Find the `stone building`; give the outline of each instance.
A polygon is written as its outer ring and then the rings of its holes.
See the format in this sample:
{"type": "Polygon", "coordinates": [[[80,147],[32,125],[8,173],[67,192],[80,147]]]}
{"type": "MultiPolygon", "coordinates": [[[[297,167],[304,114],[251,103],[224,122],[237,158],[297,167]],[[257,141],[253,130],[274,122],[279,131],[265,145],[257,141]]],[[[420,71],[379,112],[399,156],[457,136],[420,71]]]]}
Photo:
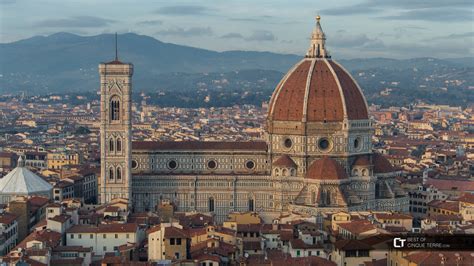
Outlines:
{"type": "Polygon", "coordinates": [[[323,211],[382,210],[407,211],[408,199],[394,178],[399,174],[383,156],[372,151],[371,137],[373,133],[372,123],[368,115],[367,103],[359,86],[347,71],[331,58],[325,46],[326,38],[318,18],[311,36],[310,47],[305,57],[288,71],[276,88],[269,104],[265,140],[249,142],[204,142],[198,141],[176,142],[131,142],[131,100],[133,65],[117,60],[99,65],[101,84],[101,180],[100,196],[103,203],[118,197],[130,198],[132,207],[136,211],[150,210],[165,200],[173,203],[179,211],[209,212],[216,215],[216,221],[223,221],[229,212],[257,211],[277,215],[284,211],[292,210],[317,216],[323,211]]]}

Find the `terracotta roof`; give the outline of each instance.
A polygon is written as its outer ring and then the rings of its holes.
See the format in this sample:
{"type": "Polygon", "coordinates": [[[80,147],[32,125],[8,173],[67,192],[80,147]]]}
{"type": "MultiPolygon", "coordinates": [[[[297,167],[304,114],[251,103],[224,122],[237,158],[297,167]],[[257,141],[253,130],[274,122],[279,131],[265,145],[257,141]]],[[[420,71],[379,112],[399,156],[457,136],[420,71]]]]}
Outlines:
{"type": "Polygon", "coordinates": [[[345,250],[343,251],[354,250],[369,250],[374,249],[369,245],[367,244],[362,241],[353,239],[347,239],[343,240],[340,240],[334,243],[335,248],[339,250],[345,250]]]}
{"type": "Polygon", "coordinates": [[[424,219],[427,219],[439,222],[452,221],[462,221],[463,219],[461,215],[457,214],[436,214],[432,215],[429,215],[431,216],[424,219]]]}
{"type": "Polygon", "coordinates": [[[99,224],[98,226],[82,225],[76,225],[67,230],[67,233],[118,233],[131,232],[133,233],[137,231],[138,227],[138,225],[134,223],[127,223],[123,224],[99,224]]]}
{"type": "Polygon", "coordinates": [[[32,206],[42,207],[42,206],[46,205],[49,201],[49,199],[45,197],[37,196],[33,196],[28,199],[28,200],[32,206]]]}
{"type": "Polygon", "coordinates": [[[244,250],[262,250],[260,241],[243,241],[243,244],[244,250]]]}
{"type": "Polygon", "coordinates": [[[415,251],[404,257],[405,259],[418,265],[441,265],[442,260],[444,260],[444,265],[457,265],[462,266],[473,265],[474,261],[471,251],[415,251]],[[460,257],[460,259],[457,258],[460,257]]]}
{"type": "Polygon", "coordinates": [[[375,213],[374,215],[376,219],[413,219],[413,217],[409,215],[397,213],[375,213]]]}
{"type": "Polygon", "coordinates": [[[445,201],[437,200],[433,200],[427,203],[429,204],[426,204],[430,207],[441,209],[443,209],[455,212],[459,212],[459,201],[445,201]]]}
{"type": "Polygon", "coordinates": [[[245,265],[268,265],[277,266],[300,265],[323,266],[336,266],[336,263],[323,258],[317,256],[301,257],[297,257],[295,258],[288,255],[283,254],[280,250],[268,250],[267,253],[268,255],[266,256],[262,254],[256,254],[250,255],[248,259],[241,258],[248,263],[245,265]]]}
{"type": "Polygon", "coordinates": [[[207,141],[136,141],[131,144],[134,150],[198,150],[236,150],[267,151],[267,146],[266,142],[261,141],[245,142],[229,142],[207,141]]]}
{"type": "Polygon", "coordinates": [[[362,156],[358,156],[353,165],[354,166],[367,166],[371,165],[371,164],[367,156],[365,155],[360,155],[362,156]]]}
{"type": "Polygon", "coordinates": [[[287,155],[283,155],[279,157],[273,164],[275,166],[285,167],[290,168],[296,168],[297,166],[295,162],[287,155]]]}
{"type": "Polygon", "coordinates": [[[43,242],[49,247],[54,248],[60,245],[62,237],[60,233],[46,229],[47,230],[38,231],[34,231],[30,234],[17,245],[17,247],[26,248],[26,244],[31,241],[33,240],[37,240],[38,241],[43,242]]]}
{"type": "Polygon", "coordinates": [[[60,223],[64,223],[70,219],[72,217],[69,215],[62,214],[64,215],[58,215],[49,219],[50,220],[55,221],[60,223]]]}
{"type": "Polygon", "coordinates": [[[276,88],[270,101],[268,119],[276,121],[302,121],[306,118],[306,122],[342,122],[345,114],[345,108],[347,113],[347,117],[352,120],[361,119],[368,119],[368,113],[364,97],[351,77],[343,68],[333,61],[329,60],[311,59],[305,58],[295,65],[293,69],[288,72],[276,88]],[[315,63],[311,73],[310,71],[312,63],[315,63]],[[308,104],[305,106],[305,99],[308,104]],[[303,110],[306,106],[307,110],[303,110]]]}
{"type": "Polygon", "coordinates": [[[474,204],[474,194],[468,193],[464,193],[463,195],[458,198],[458,199],[460,202],[474,204]]]}
{"type": "Polygon", "coordinates": [[[395,170],[391,163],[381,154],[377,153],[373,153],[372,160],[373,158],[374,172],[375,173],[387,173],[395,171],[395,170]]]}
{"type": "Polygon", "coordinates": [[[427,180],[427,184],[435,187],[439,189],[440,190],[448,190],[467,191],[474,191],[474,182],[473,182],[469,180],[460,180],[446,179],[442,179],[428,178],[427,180]]]}
{"type": "Polygon", "coordinates": [[[305,178],[311,179],[324,180],[338,180],[347,179],[347,174],[340,164],[335,160],[328,157],[324,157],[321,159],[319,159],[313,162],[309,168],[305,178]]]}
{"type": "Polygon", "coordinates": [[[76,257],[75,258],[61,259],[54,259],[56,258],[51,259],[50,263],[51,265],[60,266],[64,265],[67,266],[78,265],[82,265],[84,260],[84,258],[80,258],[76,257]]]}
{"type": "Polygon", "coordinates": [[[165,230],[164,237],[168,239],[171,238],[189,238],[189,237],[185,230],[175,227],[166,227],[164,228],[165,230]]]}
{"type": "Polygon", "coordinates": [[[0,224],[5,224],[7,225],[11,223],[16,220],[18,216],[14,214],[6,212],[2,212],[4,213],[0,214],[0,224]]]}
{"type": "Polygon", "coordinates": [[[358,234],[366,232],[377,228],[367,220],[352,220],[354,221],[343,223],[339,223],[338,226],[352,233],[353,234],[358,234]]]}

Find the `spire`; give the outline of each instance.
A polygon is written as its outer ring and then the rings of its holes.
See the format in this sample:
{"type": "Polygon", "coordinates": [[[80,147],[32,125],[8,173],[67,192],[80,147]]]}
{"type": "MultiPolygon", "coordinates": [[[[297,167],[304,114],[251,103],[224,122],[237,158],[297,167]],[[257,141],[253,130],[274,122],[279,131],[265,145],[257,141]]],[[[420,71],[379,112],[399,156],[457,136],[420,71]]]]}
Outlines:
{"type": "Polygon", "coordinates": [[[20,155],[17,162],[17,167],[25,167],[25,163],[23,158],[24,157],[20,155]]]}
{"type": "Polygon", "coordinates": [[[315,57],[320,58],[328,58],[330,57],[328,52],[325,47],[325,42],[326,38],[321,26],[320,22],[321,18],[318,14],[316,17],[316,25],[312,32],[310,46],[306,55],[306,57],[315,58],[315,57]]]}
{"type": "Polygon", "coordinates": [[[117,31],[115,34],[115,61],[118,61],[118,54],[117,39],[117,31]]]}

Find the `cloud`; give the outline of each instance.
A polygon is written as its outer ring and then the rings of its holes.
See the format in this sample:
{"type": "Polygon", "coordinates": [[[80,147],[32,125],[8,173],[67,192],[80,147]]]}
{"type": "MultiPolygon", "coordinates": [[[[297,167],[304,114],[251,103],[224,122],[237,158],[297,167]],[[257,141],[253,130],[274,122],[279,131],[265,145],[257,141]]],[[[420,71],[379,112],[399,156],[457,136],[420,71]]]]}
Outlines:
{"type": "Polygon", "coordinates": [[[44,27],[57,28],[85,28],[104,27],[116,21],[97,17],[89,16],[76,16],[76,17],[60,19],[50,19],[41,21],[36,24],[36,26],[44,27]]]}
{"type": "Polygon", "coordinates": [[[474,36],[474,32],[466,32],[464,33],[456,33],[443,36],[438,36],[424,39],[424,41],[428,41],[429,42],[433,41],[448,40],[466,40],[471,42],[472,43],[474,36]]]}
{"type": "Polygon", "coordinates": [[[271,32],[266,30],[255,30],[251,35],[246,38],[245,39],[245,40],[250,41],[274,41],[277,39],[275,35],[271,32]]]}
{"type": "Polygon", "coordinates": [[[338,16],[361,14],[366,14],[375,13],[379,11],[378,9],[365,3],[364,4],[360,4],[347,6],[325,9],[321,11],[321,14],[328,15],[338,16]]]}
{"type": "Polygon", "coordinates": [[[343,16],[360,14],[361,15],[367,15],[381,13],[389,10],[402,11],[398,15],[381,16],[378,18],[398,20],[414,20],[437,21],[441,20],[449,22],[464,21],[472,20],[473,15],[472,8],[472,0],[452,0],[448,1],[444,0],[399,0],[395,1],[379,0],[367,0],[359,4],[326,9],[320,12],[324,15],[343,16]]]}
{"type": "Polygon", "coordinates": [[[156,13],[163,15],[180,15],[184,16],[193,15],[210,15],[212,11],[215,11],[212,9],[204,6],[196,5],[174,5],[172,6],[168,6],[162,7],[156,10],[156,13]]]}
{"type": "Polygon", "coordinates": [[[187,29],[176,27],[177,28],[172,28],[160,31],[157,32],[158,35],[169,36],[189,37],[198,36],[208,36],[213,35],[213,30],[209,27],[194,27],[187,29]]]}
{"type": "Polygon", "coordinates": [[[229,33],[221,36],[220,38],[225,39],[244,39],[244,36],[242,34],[233,32],[231,33],[229,33]]]}
{"type": "Polygon", "coordinates": [[[244,22],[258,22],[263,20],[260,18],[230,18],[227,20],[231,21],[244,22]]]}
{"type": "Polygon", "coordinates": [[[446,8],[430,8],[428,9],[419,9],[407,11],[402,12],[397,15],[379,17],[379,18],[389,20],[415,20],[430,21],[451,22],[468,21],[472,21],[473,17],[473,11],[470,9],[446,8]]]}
{"type": "Polygon", "coordinates": [[[141,21],[136,23],[137,25],[148,26],[154,26],[163,24],[163,21],[159,20],[147,20],[145,21],[141,21]]]}
{"type": "Polygon", "coordinates": [[[329,36],[328,39],[330,42],[330,46],[347,48],[351,47],[366,48],[377,49],[381,49],[385,48],[385,44],[380,39],[374,38],[370,38],[365,34],[351,34],[344,30],[340,30],[333,36],[329,36]]]}

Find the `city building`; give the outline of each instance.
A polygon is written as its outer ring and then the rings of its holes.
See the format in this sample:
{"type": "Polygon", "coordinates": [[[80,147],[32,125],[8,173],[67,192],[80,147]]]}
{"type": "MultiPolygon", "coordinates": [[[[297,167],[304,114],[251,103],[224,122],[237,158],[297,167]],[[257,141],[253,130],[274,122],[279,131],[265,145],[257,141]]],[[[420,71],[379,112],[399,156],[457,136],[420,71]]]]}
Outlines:
{"type": "Polygon", "coordinates": [[[181,142],[165,141],[131,141],[131,100],[133,65],[117,60],[99,65],[101,91],[101,164],[100,199],[103,204],[115,198],[129,198],[134,211],[148,211],[165,200],[172,202],[179,211],[212,212],[220,222],[226,219],[228,213],[235,211],[254,211],[278,214],[282,211],[291,210],[316,216],[325,211],[385,210],[398,211],[408,211],[408,199],[395,178],[399,174],[382,155],[373,152],[371,140],[373,132],[372,122],[369,118],[367,104],[360,88],[347,71],[331,58],[325,46],[326,38],[318,18],[311,36],[310,48],[304,58],[287,73],[276,88],[269,104],[265,141],[227,142],[185,141],[181,142]]]}

